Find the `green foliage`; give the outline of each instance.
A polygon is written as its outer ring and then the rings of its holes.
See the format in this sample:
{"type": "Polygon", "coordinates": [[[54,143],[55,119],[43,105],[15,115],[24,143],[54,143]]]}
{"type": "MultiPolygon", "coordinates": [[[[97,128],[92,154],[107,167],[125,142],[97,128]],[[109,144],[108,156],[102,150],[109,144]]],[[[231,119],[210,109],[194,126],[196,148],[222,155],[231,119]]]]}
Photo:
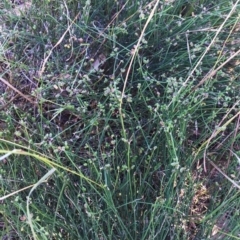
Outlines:
{"type": "Polygon", "coordinates": [[[0,99],[3,105],[10,103],[0,113],[0,152],[4,154],[13,149],[23,149],[2,160],[0,169],[2,202],[0,219],[3,224],[1,234],[2,238],[31,239],[35,235],[40,239],[209,239],[217,225],[219,230],[215,235],[225,234],[225,239],[239,236],[238,224],[239,212],[239,190],[235,187],[210,164],[212,160],[223,172],[237,183],[239,176],[237,158],[229,149],[239,156],[239,95],[240,89],[238,56],[222,66],[219,70],[204,81],[204,77],[222,64],[238,50],[232,42],[237,41],[239,32],[239,3],[233,14],[229,15],[234,5],[228,1],[138,1],[105,0],[101,1],[52,1],[32,1],[32,7],[18,15],[5,7],[0,20],[5,26],[0,35],[0,41],[2,50],[0,76],[8,80],[17,89],[34,100],[35,106],[19,96],[11,102],[11,90],[7,89],[0,99]],[[46,181],[40,180],[52,167],[57,169],[46,181]],[[218,223],[227,215],[227,229],[218,223]],[[29,190],[36,184],[30,198],[29,190]],[[30,215],[26,213],[28,202],[30,215]]]}

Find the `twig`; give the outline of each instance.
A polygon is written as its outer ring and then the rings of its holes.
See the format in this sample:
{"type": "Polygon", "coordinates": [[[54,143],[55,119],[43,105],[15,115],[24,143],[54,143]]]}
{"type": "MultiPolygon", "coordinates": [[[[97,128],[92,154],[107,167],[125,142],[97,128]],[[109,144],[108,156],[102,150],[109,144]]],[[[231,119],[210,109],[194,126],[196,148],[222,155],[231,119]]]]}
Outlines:
{"type": "Polygon", "coordinates": [[[1,81],[10,88],[21,96],[34,105],[36,105],[36,103],[32,100],[17,89],[14,87],[7,81],[1,77],[0,76],[0,81],[1,81]]]}
{"type": "MultiPolygon", "coordinates": [[[[183,86],[179,89],[177,94],[179,94],[185,87],[189,81],[192,77],[194,73],[198,67],[201,63],[203,59],[209,51],[212,45],[215,43],[216,39],[222,30],[227,21],[233,13],[238,5],[239,4],[239,0],[233,5],[233,6],[231,10],[228,14],[227,16],[216,32],[216,33],[210,44],[208,46],[198,61],[196,65],[191,71],[189,75],[185,81],[182,85],[183,86]]],[[[171,101],[168,106],[169,107],[172,103],[172,101],[171,101]]]]}
{"type": "Polygon", "coordinates": [[[229,177],[215,164],[210,160],[208,158],[209,163],[220,173],[229,181],[236,187],[239,189],[240,189],[240,186],[233,180],[229,177]]]}
{"type": "Polygon", "coordinates": [[[40,78],[42,77],[42,75],[45,70],[45,66],[54,49],[62,42],[65,36],[69,31],[71,27],[76,20],[80,14],[80,11],[75,17],[71,24],[68,27],[64,33],[55,45],[51,48],[49,53],[45,59],[44,58],[43,63],[38,73],[40,78]]]}
{"type": "MultiPolygon", "coordinates": [[[[239,131],[240,119],[240,114],[239,114],[235,129],[234,134],[233,140],[234,139],[236,139],[238,131],[239,131]]],[[[231,152],[228,159],[227,166],[229,166],[231,156],[234,154],[232,150],[233,150],[234,143],[233,141],[230,148],[230,152],[231,152]]]]}
{"type": "Polygon", "coordinates": [[[17,94],[11,98],[7,103],[0,107],[0,111],[4,110],[8,105],[9,107],[9,103],[10,104],[20,95],[18,94],[17,94]]]}
{"type": "Polygon", "coordinates": [[[214,68],[212,68],[200,82],[194,87],[192,91],[194,91],[200,86],[205,83],[208,79],[212,77],[222,68],[231,60],[236,56],[239,54],[240,54],[240,49],[236,52],[224,62],[216,69],[214,71],[214,68]]]}
{"type": "Polygon", "coordinates": [[[205,146],[203,157],[204,172],[207,172],[206,165],[206,160],[207,150],[211,140],[218,135],[219,132],[223,131],[223,129],[225,129],[227,125],[231,123],[234,119],[240,115],[240,111],[231,118],[224,124],[221,127],[221,125],[225,119],[229,116],[230,112],[234,109],[237,104],[239,104],[240,100],[238,101],[237,101],[225,115],[222,119],[218,125],[219,127],[214,130],[209,139],[204,142],[201,147],[205,146]]]}

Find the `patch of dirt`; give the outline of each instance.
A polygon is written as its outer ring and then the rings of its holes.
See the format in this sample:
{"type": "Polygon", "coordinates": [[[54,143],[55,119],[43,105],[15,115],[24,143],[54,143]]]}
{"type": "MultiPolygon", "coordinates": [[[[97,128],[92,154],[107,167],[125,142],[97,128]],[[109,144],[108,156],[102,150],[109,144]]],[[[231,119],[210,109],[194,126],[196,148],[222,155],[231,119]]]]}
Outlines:
{"type": "MultiPolygon", "coordinates": [[[[228,185],[228,181],[216,168],[209,164],[207,164],[207,173],[204,173],[201,160],[200,163],[195,166],[192,174],[193,178],[196,183],[195,192],[193,196],[191,205],[189,209],[189,219],[186,223],[185,229],[189,234],[189,240],[194,240],[198,236],[201,226],[201,222],[208,213],[210,207],[217,207],[218,203],[222,201],[222,199],[226,193],[225,187],[228,185]]],[[[235,210],[227,211],[226,210],[221,213],[218,218],[214,218],[212,222],[213,226],[211,235],[209,237],[210,240],[226,239],[226,234],[230,234],[233,230],[230,224],[231,217],[236,209],[235,210]]],[[[228,164],[228,159],[221,159],[216,163],[221,171],[225,173],[227,172],[228,164]]]]}
{"type": "Polygon", "coordinates": [[[29,9],[30,9],[32,5],[32,1],[30,0],[19,0],[17,1],[15,0],[14,3],[12,11],[12,13],[16,15],[17,16],[21,16],[23,14],[27,13],[29,9]]]}

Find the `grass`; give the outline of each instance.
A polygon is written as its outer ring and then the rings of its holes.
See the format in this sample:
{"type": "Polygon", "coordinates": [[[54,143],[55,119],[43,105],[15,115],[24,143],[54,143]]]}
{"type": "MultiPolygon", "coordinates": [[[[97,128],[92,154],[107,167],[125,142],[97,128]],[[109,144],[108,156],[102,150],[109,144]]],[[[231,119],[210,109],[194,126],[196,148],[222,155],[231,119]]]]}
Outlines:
{"type": "Polygon", "coordinates": [[[240,155],[239,128],[240,114],[239,48],[239,1],[157,1],[101,1],[33,1],[29,9],[18,11],[18,5],[13,8],[6,0],[2,6],[0,20],[3,26],[0,36],[0,72],[1,110],[0,114],[1,192],[0,216],[1,238],[6,239],[211,239],[240,239],[239,224],[239,159],[240,155]]]}

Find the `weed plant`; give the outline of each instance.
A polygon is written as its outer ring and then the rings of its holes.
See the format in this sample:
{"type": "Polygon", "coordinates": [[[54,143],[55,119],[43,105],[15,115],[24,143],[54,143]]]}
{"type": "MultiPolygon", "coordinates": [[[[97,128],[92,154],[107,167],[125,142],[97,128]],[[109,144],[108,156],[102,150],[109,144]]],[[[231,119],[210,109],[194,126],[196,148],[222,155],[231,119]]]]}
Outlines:
{"type": "Polygon", "coordinates": [[[239,32],[239,1],[194,1],[149,1],[79,0],[37,1],[33,0],[30,8],[17,14],[12,5],[5,0],[1,10],[0,21],[3,26],[0,35],[0,77],[23,94],[25,98],[1,80],[0,145],[1,159],[0,178],[1,182],[0,225],[2,239],[239,239],[239,203],[240,125],[239,32]]]}

